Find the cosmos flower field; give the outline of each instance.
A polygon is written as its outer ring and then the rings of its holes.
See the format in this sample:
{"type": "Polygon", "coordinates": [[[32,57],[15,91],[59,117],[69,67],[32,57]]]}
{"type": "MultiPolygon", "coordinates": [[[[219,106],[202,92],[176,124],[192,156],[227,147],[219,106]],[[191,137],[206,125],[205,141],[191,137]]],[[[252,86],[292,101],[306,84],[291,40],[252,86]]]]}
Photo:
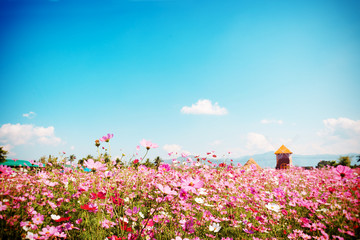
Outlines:
{"type": "MultiPolygon", "coordinates": [[[[55,168],[45,167],[40,170],[16,173],[6,166],[0,166],[0,239],[194,239],[358,239],[360,235],[359,201],[360,197],[359,182],[360,170],[343,167],[306,170],[294,167],[286,170],[244,168],[227,165],[211,166],[189,159],[182,164],[162,164],[158,167],[148,168],[141,161],[121,167],[105,163],[100,160],[88,160],[83,164],[93,171],[85,172],[81,166],[55,168]]],[[[157,146],[144,144],[147,150],[157,146]]]]}

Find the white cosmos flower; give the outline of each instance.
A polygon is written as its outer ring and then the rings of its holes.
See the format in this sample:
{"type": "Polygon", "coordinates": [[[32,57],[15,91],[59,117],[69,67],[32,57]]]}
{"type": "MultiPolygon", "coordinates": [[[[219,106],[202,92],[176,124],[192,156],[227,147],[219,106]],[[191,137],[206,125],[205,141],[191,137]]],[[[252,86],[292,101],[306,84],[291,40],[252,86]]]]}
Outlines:
{"type": "Polygon", "coordinates": [[[211,223],[213,224],[209,225],[209,229],[210,231],[219,232],[221,228],[221,227],[219,223],[211,223]]]}
{"type": "Polygon", "coordinates": [[[280,208],[280,206],[276,204],[272,203],[268,203],[268,204],[264,206],[270,210],[274,211],[275,212],[279,212],[280,208]]]}
{"type": "Polygon", "coordinates": [[[195,198],[195,201],[200,204],[204,203],[204,200],[201,198],[195,198]]]}
{"type": "Polygon", "coordinates": [[[202,195],[207,195],[206,189],[204,188],[199,188],[198,191],[199,194],[202,195]]]}
{"type": "Polygon", "coordinates": [[[51,218],[54,220],[56,220],[60,219],[60,216],[53,214],[51,214],[51,218]]]}
{"type": "Polygon", "coordinates": [[[171,217],[170,216],[167,212],[162,211],[160,212],[159,213],[167,217],[171,217]]]}
{"type": "Polygon", "coordinates": [[[204,206],[213,207],[215,206],[213,205],[212,205],[205,203],[204,206]]]}
{"type": "Polygon", "coordinates": [[[35,235],[35,234],[31,232],[27,232],[27,236],[26,234],[25,239],[27,239],[34,240],[38,238],[36,236],[38,235],[35,235]]]}
{"type": "Polygon", "coordinates": [[[144,214],[141,212],[139,212],[140,217],[144,219],[144,214]]]}

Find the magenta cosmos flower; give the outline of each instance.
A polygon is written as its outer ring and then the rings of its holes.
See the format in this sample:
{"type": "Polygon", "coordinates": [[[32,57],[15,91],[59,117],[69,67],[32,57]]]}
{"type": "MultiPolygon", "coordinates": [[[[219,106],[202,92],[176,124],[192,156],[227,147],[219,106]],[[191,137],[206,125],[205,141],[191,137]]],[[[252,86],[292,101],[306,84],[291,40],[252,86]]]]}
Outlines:
{"type": "Polygon", "coordinates": [[[100,138],[99,140],[103,142],[109,142],[110,139],[113,138],[114,135],[109,133],[108,134],[100,138]]]}
{"type": "Polygon", "coordinates": [[[146,148],[148,150],[151,148],[157,148],[158,146],[157,144],[150,142],[152,141],[148,141],[144,139],[139,143],[146,148]]]}
{"type": "Polygon", "coordinates": [[[88,168],[93,170],[97,170],[102,171],[100,170],[105,170],[107,169],[106,165],[99,162],[94,162],[94,160],[93,159],[89,159],[86,161],[84,161],[84,165],[88,168]]]}
{"type": "Polygon", "coordinates": [[[1,174],[6,175],[10,175],[14,172],[11,167],[9,167],[4,165],[0,165],[0,176],[1,174]]]}
{"type": "Polygon", "coordinates": [[[338,178],[344,179],[345,178],[351,178],[352,176],[353,170],[350,168],[346,166],[338,165],[334,170],[334,171],[338,178]]]}
{"type": "Polygon", "coordinates": [[[32,220],[34,224],[38,225],[43,223],[44,217],[44,216],[39,213],[37,213],[37,214],[33,216],[32,220]]]}

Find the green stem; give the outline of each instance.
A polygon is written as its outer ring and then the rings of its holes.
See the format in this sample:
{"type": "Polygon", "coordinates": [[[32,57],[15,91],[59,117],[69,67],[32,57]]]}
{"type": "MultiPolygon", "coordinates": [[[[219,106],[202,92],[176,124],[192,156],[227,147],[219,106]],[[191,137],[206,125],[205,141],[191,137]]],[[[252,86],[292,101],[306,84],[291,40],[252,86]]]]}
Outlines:
{"type": "Polygon", "coordinates": [[[108,142],[109,148],[109,156],[111,162],[111,153],[110,142],[108,142]]]}
{"type": "Polygon", "coordinates": [[[143,160],[144,160],[149,150],[148,148],[145,154],[142,159],[143,160]]]}

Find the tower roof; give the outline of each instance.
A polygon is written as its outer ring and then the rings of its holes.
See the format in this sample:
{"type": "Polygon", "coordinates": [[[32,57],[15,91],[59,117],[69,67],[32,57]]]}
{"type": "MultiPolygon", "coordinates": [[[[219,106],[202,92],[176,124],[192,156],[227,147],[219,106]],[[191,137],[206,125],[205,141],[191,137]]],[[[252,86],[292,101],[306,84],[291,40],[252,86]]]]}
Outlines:
{"type": "Polygon", "coordinates": [[[274,153],[277,154],[292,154],[292,153],[288,148],[283,145],[274,153]]]}

